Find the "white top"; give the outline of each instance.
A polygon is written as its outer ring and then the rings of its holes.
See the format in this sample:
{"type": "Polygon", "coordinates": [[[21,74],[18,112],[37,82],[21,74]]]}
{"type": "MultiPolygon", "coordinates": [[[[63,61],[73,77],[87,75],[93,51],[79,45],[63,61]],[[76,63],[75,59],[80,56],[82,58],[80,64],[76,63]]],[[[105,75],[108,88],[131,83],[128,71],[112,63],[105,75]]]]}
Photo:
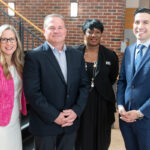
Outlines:
{"type": "Polygon", "coordinates": [[[12,113],[11,120],[9,124],[10,125],[12,124],[13,126],[13,123],[16,123],[16,120],[19,119],[20,110],[21,102],[21,98],[22,82],[20,76],[19,76],[17,71],[15,67],[15,65],[14,67],[13,65],[9,67],[9,72],[10,70],[13,79],[14,85],[14,92],[15,90],[14,95],[14,105],[12,113]]]}

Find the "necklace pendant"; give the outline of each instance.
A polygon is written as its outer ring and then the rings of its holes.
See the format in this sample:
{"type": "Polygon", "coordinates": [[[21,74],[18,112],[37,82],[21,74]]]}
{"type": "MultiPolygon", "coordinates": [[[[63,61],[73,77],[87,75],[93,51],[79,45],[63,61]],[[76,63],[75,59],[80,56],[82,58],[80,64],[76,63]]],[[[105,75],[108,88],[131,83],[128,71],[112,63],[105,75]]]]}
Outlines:
{"type": "Polygon", "coordinates": [[[94,86],[94,82],[92,82],[91,85],[92,89],[94,86]]]}
{"type": "Polygon", "coordinates": [[[85,61],[85,69],[87,72],[87,63],[85,61]]]}
{"type": "Polygon", "coordinates": [[[95,69],[96,67],[96,61],[93,66],[95,69]]]}

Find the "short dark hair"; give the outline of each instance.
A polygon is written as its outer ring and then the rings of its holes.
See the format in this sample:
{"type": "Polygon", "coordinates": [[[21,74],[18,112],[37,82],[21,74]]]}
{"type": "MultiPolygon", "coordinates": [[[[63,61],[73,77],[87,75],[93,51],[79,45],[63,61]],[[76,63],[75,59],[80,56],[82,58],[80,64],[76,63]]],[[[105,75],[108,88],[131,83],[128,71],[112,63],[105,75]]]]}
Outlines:
{"type": "Polygon", "coordinates": [[[104,30],[104,28],[103,23],[99,22],[101,21],[97,19],[88,19],[90,20],[86,20],[82,27],[82,30],[85,35],[87,29],[93,30],[95,28],[101,31],[102,34],[104,30]]]}
{"type": "Polygon", "coordinates": [[[139,13],[146,13],[150,14],[150,9],[148,8],[139,8],[135,10],[134,15],[134,16],[139,13]]]}

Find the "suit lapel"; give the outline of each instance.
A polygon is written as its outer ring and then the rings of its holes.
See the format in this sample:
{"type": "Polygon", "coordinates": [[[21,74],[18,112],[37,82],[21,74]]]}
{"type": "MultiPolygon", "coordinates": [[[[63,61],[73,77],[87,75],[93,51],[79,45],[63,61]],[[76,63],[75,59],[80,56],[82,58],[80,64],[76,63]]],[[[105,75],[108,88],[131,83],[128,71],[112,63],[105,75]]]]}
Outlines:
{"type": "Polygon", "coordinates": [[[129,56],[131,60],[130,65],[132,65],[128,68],[131,68],[131,76],[133,77],[135,74],[135,68],[134,64],[135,58],[136,44],[134,44],[134,45],[130,47],[130,56],[129,56]]]}
{"type": "Polygon", "coordinates": [[[97,66],[95,74],[95,76],[97,76],[102,68],[104,68],[105,64],[104,66],[105,59],[104,61],[103,49],[101,48],[101,44],[99,47],[98,58],[97,66]]]}
{"type": "Polygon", "coordinates": [[[45,42],[43,46],[45,48],[43,48],[45,56],[47,57],[50,62],[50,65],[53,66],[53,67],[56,71],[64,83],[66,84],[65,80],[60,67],[51,49],[49,45],[45,42]]]}
{"type": "Polygon", "coordinates": [[[96,69],[95,76],[97,76],[100,70],[100,66],[101,66],[103,61],[102,60],[102,56],[100,51],[100,47],[99,49],[98,56],[97,68],[96,69]],[[100,62],[100,60],[101,60],[101,61],[100,62]]]}
{"type": "Polygon", "coordinates": [[[150,58],[150,47],[149,47],[146,52],[142,59],[138,69],[137,70],[137,74],[139,70],[140,71],[144,65],[150,58]]]}
{"type": "Polygon", "coordinates": [[[69,88],[71,77],[71,75],[70,75],[72,67],[70,66],[72,66],[71,63],[72,61],[71,60],[72,56],[71,58],[71,53],[69,49],[70,48],[67,48],[66,53],[67,67],[67,84],[69,88]]]}

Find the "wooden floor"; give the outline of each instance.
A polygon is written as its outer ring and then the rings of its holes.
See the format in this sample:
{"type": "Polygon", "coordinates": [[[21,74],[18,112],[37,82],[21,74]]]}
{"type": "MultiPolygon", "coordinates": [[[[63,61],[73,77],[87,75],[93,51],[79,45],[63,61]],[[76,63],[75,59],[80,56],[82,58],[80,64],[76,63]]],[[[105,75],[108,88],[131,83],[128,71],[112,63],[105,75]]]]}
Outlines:
{"type": "Polygon", "coordinates": [[[121,133],[119,129],[112,129],[111,142],[111,146],[110,144],[109,150],[125,150],[125,148],[123,140],[121,133]]]}

